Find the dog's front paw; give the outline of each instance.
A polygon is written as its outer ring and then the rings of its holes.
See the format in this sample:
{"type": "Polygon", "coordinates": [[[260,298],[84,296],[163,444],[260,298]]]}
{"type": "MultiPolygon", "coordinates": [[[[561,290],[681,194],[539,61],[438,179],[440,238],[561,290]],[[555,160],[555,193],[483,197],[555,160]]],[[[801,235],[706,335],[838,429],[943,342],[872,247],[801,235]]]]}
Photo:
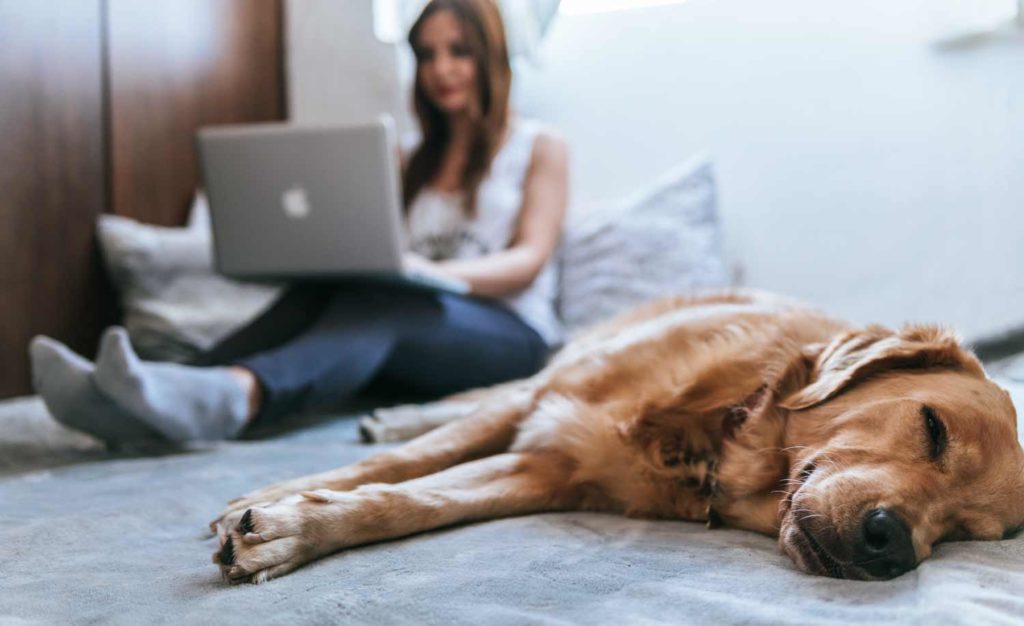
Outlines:
{"type": "Polygon", "coordinates": [[[211,531],[215,531],[224,540],[223,533],[224,529],[234,527],[244,512],[255,507],[263,507],[297,494],[302,491],[315,488],[315,483],[305,478],[301,478],[279,483],[272,484],[229,501],[225,509],[209,524],[211,531]]]}
{"type": "Polygon", "coordinates": [[[257,584],[283,575],[329,552],[331,547],[322,527],[331,512],[325,510],[324,499],[294,495],[267,506],[249,508],[232,517],[232,526],[224,527],[220,548],[213,556],[214,563],[219,565],[223,576],[231,583],[251,582],[257,584]]]}

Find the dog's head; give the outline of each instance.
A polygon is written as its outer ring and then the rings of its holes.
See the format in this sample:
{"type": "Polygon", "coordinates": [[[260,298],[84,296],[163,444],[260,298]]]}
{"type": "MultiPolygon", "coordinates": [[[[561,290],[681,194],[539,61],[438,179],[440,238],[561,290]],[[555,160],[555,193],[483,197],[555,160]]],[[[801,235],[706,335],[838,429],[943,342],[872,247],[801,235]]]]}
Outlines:
{"type": "Polygon", "coordinates": [[[898,333],[877,327],[845,334],[812,352],[814,363],[808,384],[780,402],[789,411],[785,440],[791,468],[781,511],[780,546],[804,571],[843,578],[886,579],[905,573],[930,555],[934,544],[943,540],[998,539],[1024,525],[1024,454],[1018,441],[1015,410],[1007,393],[987,378],[979,362],[948,332],[932,326],[911,326],[898,333]]]}

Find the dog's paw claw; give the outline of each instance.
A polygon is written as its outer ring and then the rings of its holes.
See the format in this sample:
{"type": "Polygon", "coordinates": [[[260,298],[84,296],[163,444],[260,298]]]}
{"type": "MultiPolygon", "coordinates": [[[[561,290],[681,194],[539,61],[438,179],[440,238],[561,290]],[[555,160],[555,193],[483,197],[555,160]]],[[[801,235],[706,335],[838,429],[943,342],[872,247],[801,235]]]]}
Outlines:
{"type": "Polygon", "coordinates": [[[233,538],[229,537],[223,546],[219,553],[219,563],[225,566],[229,566],[233,564],[235,559],[234,547],[233,542],[233,538]]]}
{"type": "Polygon", "coordinates": [[[254,533],[255,529],[253,519],[252,508],[246,510],[241,519],[238,528],[243,534],[254,533]]]}

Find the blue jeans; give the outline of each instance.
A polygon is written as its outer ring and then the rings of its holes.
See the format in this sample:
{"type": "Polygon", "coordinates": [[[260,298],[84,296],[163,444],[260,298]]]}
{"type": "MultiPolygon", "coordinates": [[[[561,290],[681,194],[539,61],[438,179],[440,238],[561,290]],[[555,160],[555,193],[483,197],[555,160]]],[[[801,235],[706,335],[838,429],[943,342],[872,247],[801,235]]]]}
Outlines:
{"type": "Polygon", "coordinates": [[[324,405],[352,395],[378,379],[422,395],[437,396],[532,375],[542,367],[549,351],[541,336],[499,301],[423,290],[398,284],[354,283],[298,285],[288,289],[272,307],[199,359],[199,365],[234,364],[252,371],[262,387],[263,401],[258,420],[262,421],[324,405]]]}

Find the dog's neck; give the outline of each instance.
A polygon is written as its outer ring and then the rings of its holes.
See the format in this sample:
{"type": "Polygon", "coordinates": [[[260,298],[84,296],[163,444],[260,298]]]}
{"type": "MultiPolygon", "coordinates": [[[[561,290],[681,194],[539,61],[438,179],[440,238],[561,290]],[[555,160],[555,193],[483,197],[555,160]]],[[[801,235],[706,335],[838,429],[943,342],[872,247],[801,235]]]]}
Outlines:
{"type": "Polygon", "coordinates": [[[781,522],[780,506],[791,469],[786,440],[789,411],[780,405],[781,401],[807,384],[815,355],[801,344],[780,341],[760,350],[748,350],[713,368],[691,383],[667,405],[647,408],[626,434],[648,452],[654,474],[666,485],[675,484],[675,491],[658,499],[663,503],[655,512],[695,520],[707,520],[712,526],[721,524],[776,535],[781,522]],[[727,386],[720,382],[722,376],[728,376],[730,382],[727,386]]]}
{"type": "Polygon", "coordinates": [[[654,476],[665,489],[659,490],[660,496],[645,501],[657,501],[656,509],[650,511],[634,510],[640,514],[650,514],[708,522],[711,527],[722,525],[745,528],[772,535],[778,531],[780,490],[789,473],[789,462],[782,443],[785,430],[785,411],[775,407],[775,393],[764,384],[727,408],[696,414],[675,410],[651,411],[639,428],[631,433],[635,441],[647,450],[654,476]]]}
{"type": "Polygon", "coordinates": [[[786,481],[790,473],[790,455],[787,454],[785,440],[787,411],[777,406],[777,392],[764,385],[729,409],[722,418],[720,445],[713,480],[713,489],[708,502],[708,526],[713,527],[724,525],[749,529],[771,535],[777,535],[780,521],[780,504],[784,495],[786,481]]]}

